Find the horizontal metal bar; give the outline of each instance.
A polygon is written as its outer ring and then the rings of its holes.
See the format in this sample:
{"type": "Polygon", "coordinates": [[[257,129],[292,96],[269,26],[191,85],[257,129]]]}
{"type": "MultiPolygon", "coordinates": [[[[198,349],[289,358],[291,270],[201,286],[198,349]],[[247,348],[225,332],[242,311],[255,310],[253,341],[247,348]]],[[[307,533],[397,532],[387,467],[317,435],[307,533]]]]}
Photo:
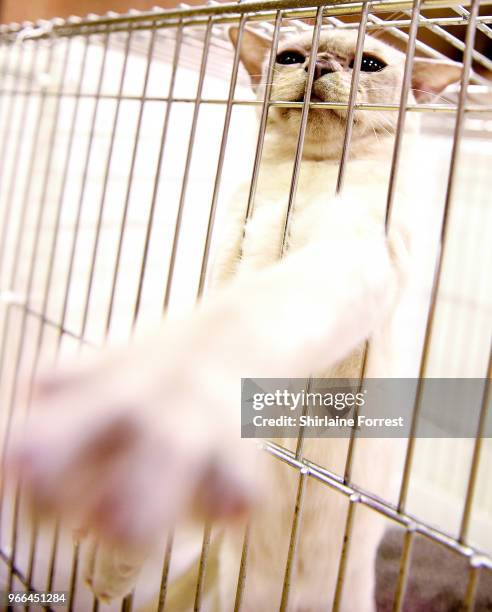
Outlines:
{"type": "MultiPolygon", "coordinates": [[[[425,25],[456,26],[466,26],[468,22],[468,17],[462,16],[464,17],[432,18],[427,18],[425,21],[425,25]]],[[[367,29],[369,30],[378,29],[376,30],[394,27],[410,27],[411,23],[411,19],[396,19],[394,20],[383,20],[379,25],[373,24],[368,24],[367,29]]],[[[358,23],[344,23],[337,26],[337,28],[346,29],[356,29],[358,23]]],[[[482,16],[478,20],[482,25],[492,23],[492,16],[482,16]]],[[[421,19],[419,25],[420,26],[424,27],[424,23],[421,19]]]]}
{"type": "MultiPolygon", "coordinates": [[[[465,26],[468,22],[469,11],[459,6],[454,9],[461,17],[429,17],[422,20],[422,25],[447,26],[465,26]]],[[[380,21],[378,25],[368,23],[367,30],[397,27],[410,27],[411,19],[390,19],[380,21]]],[[[146,31],[150,29],[157,30],[178,27],[175,22],[162,21],[141,24],[133,27],[133,32],[146,31]]],[[[486,24],[492,23],[492,16],[480,16],[477,20],[478,26],[487,36],[491,37],[491,31],[486,24]]],[[[94,23],[91,28],[83,28],[82,31],[75,30],[71,33],[67,32],[58,34],[58,36],[80,35],[88,36],[94,33],[94,27],[101,28],[99,24],[94,23]]],[[[195,27],[203,23],[206,24],[206,19],[183,20],[183,27],[195,27]]],[[[127,22],[120,24],[116,22],[110,32],[116,33],[127,31],[127,22]]],[[[357,29],[358,24],[353,22],[349,23],[339,22],[336,28],[349,29],[357,29]]],[[[267,20],[269,15],[261,14],[248,15],[248,21],[267,20]]],[[[336,7],[336,12],[332,13],[330,7],[325,7],[323,16],[334,14],[347,14],[341,9],[336,7]]],[[[239,16],[230,18],[216,19],[216,23],[238,22],[239,16]]],[[[285,20],[300,19],[297,13],[293,15],[286,10],[285,20]]],[[[21,36],[22,29],[18,32],[13,32],[10,38],[11,43],[21,36]]],[[[106,33],[106,27],[101,33],[106,33]]],[[[36,39],[26,39],[31,42],[36,39]]],[[[327,28],[325,23],[322,29],[327,28]]],[[[189,32],[191,36],[195,32],[189,32]]]]}
{"type": "Polygon", "coordinates": [[[89,346],[95,349],[100,349],[101,346],[82,337],[76,333],[63,326],[59,323],[49,318],[42,313],[30,307],[26,304],[22,302],[13,301],[6,304],[7,308],[15,307],[24,311],[29,315],[38,319],[41,323],[58,330],[60,334],[68,336],[81,342],[87,346],[89,346]]]}
{"type": "MultiPolygon", "coordinates": [[[[483,24],[485,23],[489,23],[488,21],[486,22],[483,21],[483,17],[477,17],[477,29],[484,33],[488,37],[492,39],[492,29],[483,24]]],[[[464,17],[469,18],[469,11],[461,6],[457,6],[452,8],[453,11],[464,17]]]]}
{"type": "MultiPolygon", "coordinates": [[[[8,92],[17,95],[47,95],[51,97],[86,98],[95,98],[134,101],[185,103],[193,103],[219,105],[228,105],[228,99],[212,98],[201,98],[198,102],[195,98],[187,97],[169,97],[149,96],[144,98],[137,95],[128,95],[84,93],[62,93],[54,92],[50,93],[25,91],[8,92]]],[[[456,104],[430,104],[408,104],[405,110],[413,112],[433,112],[454,113],[457,109],[456,104]]],[[[372,104],[360,103],[355,105],[355,109],[379,111],[398,111],[400,107],[396,104],[372,104]]],[[[309,106],[313,108],[326,109],[338,109],[343,110],[348,108],[348,103],[330,102],[310,102],[309,106]]],[[[305,102],[285,101],[279,100],[273,101],[268,101],[269,106],[288,108],[302,108],[305,102]]],[[[492,113],[492,105],[475,105],[467,105],[464,110],[470,113],[492,113]]],[[[245,106],[263,106],[263,100],[236,99],[231,101],[232,105],[245,106]]]]}
{"type": "MultiPolygon", "coordinates": [[[[216,16],[215,23],[225,23],[238,20],[241,14],[250,13],[248,20],[273,20],[277,10],[285,9],[285,19],[302,19],[316,16],[316,7],[323,6],[323,16],[357,14],[361,12],[363,3],[358,0],[333,0],[328,3],[324,0],[267,0],[261,1],[204,6],[189,8],[163,10],[148,12],[134,12],[130,14],[116,14],[73,20],[56,20],[56,22],[39,22],[40,34],[33,32],[22,35],[23,29],[16,23],[4,26],[0,30],[0,38],[4,37],[8,38],[21,35],[27,41],[31,35],[37,40],[55,36],[59,37],[95,33],[102,27],[106,31],[110,26],[112,31],[117,31],[120,25],[122,30],[126,30],[129,24],[134,24],[133,31],[138,31],[143,23],[143,28],[175,27],[179,19],[183,20],[183,26],[196,25],[207,22],[202,19],[211,15],[216,16]],[[47,29],[46,23],[53,25],[47,29]]],[[[377,0],[371,3],[371,13],[403,11],[411,9],[413,4],[411,0],[377,0]]],[[[470,6],[470,0],[425,0],[422,5],[422,9],[449,8],[457,5],[470,6]]],[[[482,0],[481,6],[492,5],[492,0],[482,0]]]]}
{"type": "Polygon", "coordinates": [[[342,477],[305,458],[296,459],[295,453],[273,442],[265,441],[260,446],[267,452],[290,466],[300,470],[307,468],[309,476],[350,498],[354,495],[360,495],[358,501],[369,508],[394,521],[405,528],[411,527],[417,533],[450,549],[454,552],[468,558],[473,558],[480,567],[492,569],[492,557],[480,551],[473,547],[461,544],[452,536],[427,524],[406,512],[400,512],[395,506],[371,493],[353,484],[349,485],[345,484],[342,477]]]}
{"type": "MultiPolygon", "coordinates": [[[[177,22],[164,21],[155,23],[150,22],[133,26],[133,32],[139,32],[154,30],[177,29],[177,22]]],[[[426,25],[465,26],[468,22],[467,18],[435,18],[427,18],[426,25]]],[[[86,28],[80,32],[78,30],[59,33],[57,37],[80,36],[87,36],[105,33],[108,27],[96,26],[92,28],[86,28]]],[[[400,19],[398,20],[381,20],[381,25],[377,27],[371,23],[369,30],[399,27],[405,28],[410,26],[410,19],[400,19]]],[[[302,12],[296,11],[285,11],[285,20],[295,20],[306,19],[315,16],[314,10],[303,10],[302,12]]],[[[323,17],[352,15],[360,12],[352,8],[350,10],[335,7],[333,8],[324,8],[323,17]]],[[[183,26],[188,28],[206,25],[207,17],[190,20],[183,20],[183,26]]],[[[214,23],[225,25],[238,22],[239,16],[225,16],[214,19],[214,23]]],[[[248,21],[265,21],[273,19],[273,15],[257,14],[248,15],[248,21]]],[[[127,32],[128,24],[122,23],[110,27],[110,32],[114,34],[127,32]]],[[[478,18],[480,23],[485,29],[487,23],[492,23],[492,16],[483,16],[478,18]]],[[[358,24],[340,22],[342,29],[356,29],[358,24]]],[[[377,13],[390,12],[388,9],[377,9],[377,13]]],[[[190,32],[190,37],[193,42],[199,41],[199,37],[192,37],[190,32]]],[[[16,40],[15,35],[7,39],[12,42],[16,40]]],[[[392,7],[391,12],[396,12],[392,7]]]]}

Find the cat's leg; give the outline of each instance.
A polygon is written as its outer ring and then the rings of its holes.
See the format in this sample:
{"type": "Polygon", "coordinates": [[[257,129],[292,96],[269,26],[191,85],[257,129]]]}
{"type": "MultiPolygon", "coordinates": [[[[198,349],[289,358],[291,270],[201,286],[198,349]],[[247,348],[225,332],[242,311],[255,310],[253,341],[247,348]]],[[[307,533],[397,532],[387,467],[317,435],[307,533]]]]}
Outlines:
{"type": "Polygon", "coordinates": [[[352,240],[347,232],[328,241],[320,241],[289,255],[276,264],[235,281],[197,308],[191,316],[168,324],[152,338],[132,345],[128,350],[104,356],[79,371],[55,375],[54,380],[42,386],[26,432],[17,447],[16,457],[26,482],[39,506],[45,504],[75,516],[79,524],[91,524],[101,533],[126,545],[147,542],[168,523],[198,503],[211,515],[235,513],[250,500],[256,478],[249,455],[251,446],[237,438],[240,417],[238,392],[240,376],[307,376],[340,360],[382,323],[394,306],[400,280],[399,269],[383,233],[352,240]],[[199,495],[205,483],[209,495],[199,495]]]}

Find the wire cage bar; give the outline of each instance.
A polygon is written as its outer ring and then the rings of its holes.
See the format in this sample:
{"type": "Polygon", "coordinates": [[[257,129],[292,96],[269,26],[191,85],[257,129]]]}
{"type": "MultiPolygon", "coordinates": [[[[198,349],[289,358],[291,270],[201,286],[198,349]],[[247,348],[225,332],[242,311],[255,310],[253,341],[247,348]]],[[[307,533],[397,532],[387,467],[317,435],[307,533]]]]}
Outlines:
{"type": "MultiPolygon", "coordinates": [[[[487,163],[472,153],[466,139],[492,138],[491,2],[443,0],[265,0],[116,14],[0,26],[0,376],[2,471],[14,421],[25,422],[31,406],[34,381],[43,361],[57,362],[67,355],[95,352],[110,342],[130,339],[139,329],[177,308],[191,307],[206,292],[217,233],[228,189],[237,113],[256,109],[259,120],[246,174],[248,183],[245,224],[253,215],[269,114],[273,108],[300,109],[300,122],[279,256],[286,254],[291,214],[296,199],[309,111],[313,109],[345,110],[347,119],[335,193],[344,193],[356,112],[396,112],[396,128],[387,194],[386,231],[390,232],[406,124],[413,115],[422,116],[435,135],[446,129],[450,152],[443,165],[442,215],[420,366],[420,381],[438,371],[436,317],[451,284],[445,270],[455,248],[453,218],[458,198],[463,196],[462,178],[463,150],[475,163],[487,163]],[[324,29],[357,30],[355,61],[347,103],[311,101],[316,61],[309,60],[303,101],[271,99],[278,43],[283,35],[311,31],[314,58],[324,29]],[[399,103],[372,104],[356,102],[365,36],[378,34],[405,51],[406,59],[399,103]],[[414,57],[457,58],[464,63],[460,85],[448,90],[444,99],[419,104],[409,101],[414,57]],[[264,96],[255,99],[240,63],[241,40],[248,29],[270,37],[264,96]],[[203,142],[203,116],[214,112],[215,150],[215,162],[203,142]],[[196,159],[207,160],[211,176],[198,176],[196,159]],[[236,49],[232,49],[227,32],[231,24],[238,27],[236,49]],[[199,209],[191,203],[206,183],[208,189],[199,209]],[[27,398],[21,398],[21,379],[28,372],[27,398]],[[187,125],[177,137],[177,120],[187,125]],[[195,261],[187,276],[186,261],[195,261]]],[[[477,428],[463,477],[456,528],[435,524],[421,509],[413,510],[411,487],[416,470],[426,467],[417,461],[421,387],[419,383],[397,500],[385,499],[357,482],[353,475],[358,440],[355,429],[348,443],[344,468],[339,473],[309,458],[302,429],[293,449],[274,441],[261,442],[262,451],[296,475],[297,481],[278,609],[291,610],[298,547],[303,538],[303,507],[313,482],[346,500],[345,526],[331,608],[341,610],[358,511],[371,511],[403,532],[392,603],[393,610],[403,610],[412,576],[412,559],[419,537],[454,554],[466,563],[466,587],[462,594],[463,609],[475,610],[481,585],[492,573],[492,543],[483,546],[472,533],[478,509],[492,517],[492,491],[487,490],[485,470],[492,465],[491,451],[483,437],[490,410],[492,300],[483,274],[477,278],[487,287],[481,295],[476,282],[466,295],[481,326],[466,369],[462,362],[444,371],[448,377],[458,372],[486,379],[477,428]]],[[[6,590],[68,591],[68,610],[87,609],[80,567],[81,541],[68,541],[58,522],[45,537],[38,523],[21,530],[23,497],[19,484],[10,491],[0,479],[0,562],[6,590]]],[[[159,577],[153,586],[157,611],[167,610],[178,531],[177,525],[167,531],[160,558],[159,577]]],[[[202,610],[208,568],[216,537],[215,524],[203,524],[193,608],[202,610]]],[[[247,524],[238,568],[234,610],[240,611],[248,581],[251,525],[247,524]]],[[[140,609],[138,588],[116,605],[123,610],[140,609]]],[[[480,244],[490,242],[492,223],[483,221],[480,244]]],[[[363,350],[361,385],[371,350],[370,340],[363,350]]],[[[474,244],[468,244],[470,262],[481,261],[474,244]]],[[[477,199],[487,191],[487,185],[478,184],[477,199]]],[[[90,599],[94,611],[101,603],[90,599]]]]}

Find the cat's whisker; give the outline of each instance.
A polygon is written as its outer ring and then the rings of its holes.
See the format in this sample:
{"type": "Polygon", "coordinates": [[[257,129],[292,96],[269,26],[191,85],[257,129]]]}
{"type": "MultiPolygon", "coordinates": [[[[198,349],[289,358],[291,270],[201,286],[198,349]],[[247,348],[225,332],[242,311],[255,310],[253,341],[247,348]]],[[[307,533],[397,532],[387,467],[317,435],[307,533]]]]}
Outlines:
{"type": "Polygon", "coordinates": [[[427,94],[431,97],[432,101],[441,101],[446,104],[450,104],[453,102],[452,101],[443,96],[439,95],[432,91],[424,90],[422,89],[412,88],[412,92],[419,92],[427,94]]]}
{"type": "MultiPolygon", "coordinates": [[[[385,117],[378,113],[375,114],[375,115],[371,117],[370,122],[371,125],[385,132],[390,136],[392,136],[394,132],[388,130],[384,123],[384,120],[388,120],[385,117]]],[[[394,129],[394,126],[390,125],[387,127],[393,127],[394,129]]]]}
{"type": "Polygon", "coordinates": [[[376,139],[379,145],[380,142],[380,139],[374,126],[372,125],[371,124],[371,128],[374,133],[376,139]]]}
{"type": "MultiPolygon", "coordinates": [[[[411,88],[411,92],[418,92],[426,94],[430,96],[433,100],[440,101],[444,103],[449,103],[453,102],[444,96],[439,95],[432,91],[416,88],[411,88]]],[[[390,92],[394,95],[392,88],[388,87],[368,87],[364,86],[364,91],[386,91],[390,92]]],[[[391,100],[385,99],[384,103],[390,103],[391,100]]],[[[399,103],[399,100],[396,100],[392,103],[399,103]]]]}
{"type": "Polygon", "coordinates": [[[391,118],[385,114],[379,111],[375,113],[375,119],[377,119],[380,123],[384,125],[385,124],[389,127],[391,127],[394,131],[395,127],[395,121],[391,118]]]}

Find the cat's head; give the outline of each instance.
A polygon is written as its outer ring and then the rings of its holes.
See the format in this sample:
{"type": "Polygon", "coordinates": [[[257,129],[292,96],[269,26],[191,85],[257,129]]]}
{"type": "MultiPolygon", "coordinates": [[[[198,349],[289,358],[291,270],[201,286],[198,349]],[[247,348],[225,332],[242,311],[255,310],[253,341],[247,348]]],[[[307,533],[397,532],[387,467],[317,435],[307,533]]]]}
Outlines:
{"type": "MultiPolygon", "coordinates": [[[[347,103],[350,91],[357,36],[357,30],[325,29],[321,31],[311,96],[311,101],[347,103]]],[[[399,104],[405,62],[405,54],[372,36],[366,34],[356,102],[376,105],[399,104]]],[[[303,101],[312,42],[312,30],[279,41],[271,93],[271,100],[303,101]]],[[[343,109],[329,109],[310,109],[308,120],[304,150],[306,155],[316,158],[339,157],[344,136],[347,112],[343,109]]],[[[427,102],[439,95],[450,83],[458,81],[461,75],[461,64],[447,60],[437,60],[415,57],[413,65],[412,86],[409,102],[427,102]]],[[[249,73],[253,86],[259,98],[264,96],[271,41],[249,30],[244,30],[240,50],[241,61],[249,73]]],[[[364,148],[364,143],[375,141],[395,131],[398,113],[394,110],[355,110],[351,149],[364,148]]],[[[293,140],[297,138],[301,114],[301,108],[270,107],[268,131],[276,132],[284,139],[293,140]]],[[[229,30],[231,41],[236,44],[238,36],[237,27],[229,30]]]]}

